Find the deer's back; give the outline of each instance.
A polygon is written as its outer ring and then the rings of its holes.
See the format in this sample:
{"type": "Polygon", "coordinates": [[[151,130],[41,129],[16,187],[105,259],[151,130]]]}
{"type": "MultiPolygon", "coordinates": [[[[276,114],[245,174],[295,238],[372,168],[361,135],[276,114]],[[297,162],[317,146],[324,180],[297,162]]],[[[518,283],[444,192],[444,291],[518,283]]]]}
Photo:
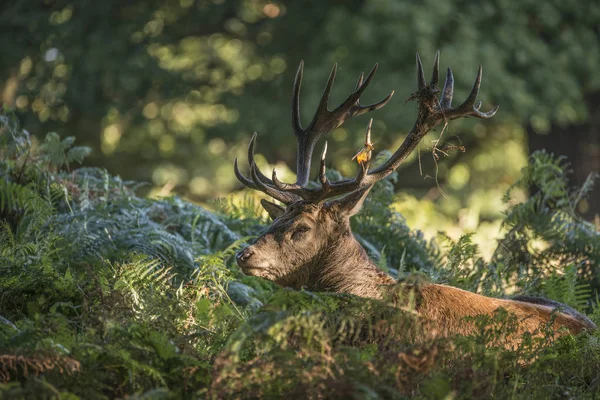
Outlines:
{"type": "Polygon", "coordinates": [[[593,322],[573,309],[560,303],[544,299],[524,296],[516,299],[502,299],[492,298],[477,294],[453,287],[435,284],[429,284],[418,288],[419,300],[417,304],[417,310],[426,321],[431,321],[437,330],[444,335],[461,334],[469,334],[474,332],[476,324],[466,321],[464,317],[474,317],[480,315],[493,315],[498,309],[503,308],[515,316],[518,322],[515,333],[519,336],[526,332],[537,334],[551,321],[556,336],[566,333],[565,331],[576,334],[585,330],[597,328],[593,322]]]}

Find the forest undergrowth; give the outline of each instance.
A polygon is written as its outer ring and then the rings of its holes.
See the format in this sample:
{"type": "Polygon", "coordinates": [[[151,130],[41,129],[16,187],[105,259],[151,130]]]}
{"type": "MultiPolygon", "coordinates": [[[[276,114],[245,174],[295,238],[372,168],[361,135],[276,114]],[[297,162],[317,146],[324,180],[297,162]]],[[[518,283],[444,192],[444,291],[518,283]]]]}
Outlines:
{"type": "MultiPolygon", "coordinates": [[[[283,289],[262,279],[245,276],[235,264],[234,253],[263,230],[268,223],[250,196],[241,206],[225,200],[216,204],[214,212],[175,197],[164,199],[139,198],[135,193],[139,183],[124,181],[98,168],[76,168],[90,150],[50,132],[37,147],[9,112],[0,116],[0,398],[50,398],[73,399],[267,398],[442,399],[467,398],[595,398],[600,392],[600,335],[599,331],[557,339],[525,337],[518,349],[508,350],[496,343],[514,328],[515,320],[501,312],[493,318],[479,318],[479,334],[445,339],[420,329],[417,315],[382,302],[345,295],[283,289]]],[[[483,260],[468,234],[453,242],[442,234],[434,241],[426,241],[419,232],[408,229],[401,215],[387,207],[394,199],[391,180],[380,182],[353,223],[353,232],[380,267],[401,280],[417,278],[450,285],[499,298],[511,293],[546,297],[570,305],[600,325],[600,236],[594,225],[577,217],[576,206],[593,184],[592,176],[581,189],[568,187],[568,161],[543,152],[534,153],[516,186],[532,189],[528,200],[515,204],[507,192],[504,233],[491,260],[483,260]]]]}

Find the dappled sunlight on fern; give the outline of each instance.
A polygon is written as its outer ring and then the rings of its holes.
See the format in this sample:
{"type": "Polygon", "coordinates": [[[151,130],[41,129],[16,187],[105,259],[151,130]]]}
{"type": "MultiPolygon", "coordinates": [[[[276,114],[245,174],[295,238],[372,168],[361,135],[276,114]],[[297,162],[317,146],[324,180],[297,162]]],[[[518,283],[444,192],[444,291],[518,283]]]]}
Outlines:
{"type": "MultiPolygon", "coordinates": [[[[267,222],[253,198],[215,202],[216,213],[176,197],[156,199],[138,198],[139,183],[125,181],[99,168],[74,168],[89,151],[51,133],[37,151],[11,115],[0,115],[0,322],[0,397],[15,398],[288,398],[590,398],[599,391],[600,332],[556,338],[550,325],[537,335],[524,336],[513,349],[503,346],[516,323],[510,314],[500,311],[494,316],[465,321],[479,327],[472,335],[445,338],[433,329],[428,329],[411,305],[360,298],[351,295],[283,289],[266,280],[244,275],[235,264],[235,253],[264,230],[267,222]]],[[[395,199],[391,180],[379,182],[352,225],[355,235],[379,266],[399,278],[399,284],[431,280],[490,295],[540,295],[567,304],[600,323],[599,290],[600,237],[593,226],[577,217],[576,206],[590,186],[575,190],[566,186],[564,161],[541,153],[534,155],[518,186],[535,186],[538,190],[522,203],[509,205],[504,225],[506,232],[490,262],[482,258],[469,233],[454,241],[441,233],[435,241],[426,241],[420,232],[408,229],[402,216],[388,207],[395,199]]]]}

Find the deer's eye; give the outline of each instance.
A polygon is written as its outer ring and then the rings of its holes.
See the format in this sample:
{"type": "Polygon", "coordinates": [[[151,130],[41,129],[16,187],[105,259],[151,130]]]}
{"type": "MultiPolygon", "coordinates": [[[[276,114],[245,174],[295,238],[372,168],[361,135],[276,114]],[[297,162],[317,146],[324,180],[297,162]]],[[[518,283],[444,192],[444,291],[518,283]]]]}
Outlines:
{"type": "Polygon", "coordinates": [[[310,227],[306,226],[302,225],[304,226],[300,226],[292,233],[291,238],[294,241],[301,239],[302,239],[305,235],[310,229],[310,227]]]}

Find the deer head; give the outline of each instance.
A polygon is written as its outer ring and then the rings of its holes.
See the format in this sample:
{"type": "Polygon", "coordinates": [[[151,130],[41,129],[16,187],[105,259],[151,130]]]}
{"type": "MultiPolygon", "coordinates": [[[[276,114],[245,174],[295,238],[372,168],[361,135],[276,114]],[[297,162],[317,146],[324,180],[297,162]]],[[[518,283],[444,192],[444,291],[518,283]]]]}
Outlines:
{"type": "Polygon", "coordinates": [[[299,99],[303,73],[303,62],[299,66],[294,83],[292,101],[292,124],[297,143],[297,181],[292,184],[280,182],[274,169],[270,179],[258,169],[254,160],[256,132],[250,142],[248,152],[250,179],[242,175],[235,159],[234,170],[237,178],[246,186],[263,192],[284,204],[286,208],[265,200],[260,202],[274,221],[270,228],[251,245],[240,251],[236,257],[237,263],[246,274],[262,277],[284,286],[298,288],[305,286],[312,290],[348,292],[377,298],[376,287],[382,283],[393,283],[392,279],[376,268],[351,233],[349,219],[357,213],[372,186],[392,173],[416,147],[422,138],[433,128],[443,122],[467,116],[486,119],[494,116],[498,107],[486,113],[480,111],[481,102],[475,104],[483,73],[480,66],[473,88],[467,99],[457,108],[452,107],[454,81],[451,69],[447,70],[446,81],[439,100],[439,51],[435,58],[431,81],[426,83],[420,56],[416,57],[418,91],[410,97],[418,102],[417,119],[405,140],[390,158],[376,168],[370,169],[371,151],[370,141],[372,118],[366,130],[366,144],[363,157],[359,157],[359,167],[355,178],[331,182],[326,177],[326,163],[327,141],[321,156],[317,187],[308,187],[312,154],[317,140],[323,135],[342,125],[346,120],[383,107],[391,99],[393,92],[379,102],[364,107],[358,100],[372,80],[377,69],[377,63],[364,80],[362,72],[355,89],[341,105],[330,112],[327,105],[338,66],[333,67],[315,114],[310,124],[305,128],[301,127],[299,99]]]}

